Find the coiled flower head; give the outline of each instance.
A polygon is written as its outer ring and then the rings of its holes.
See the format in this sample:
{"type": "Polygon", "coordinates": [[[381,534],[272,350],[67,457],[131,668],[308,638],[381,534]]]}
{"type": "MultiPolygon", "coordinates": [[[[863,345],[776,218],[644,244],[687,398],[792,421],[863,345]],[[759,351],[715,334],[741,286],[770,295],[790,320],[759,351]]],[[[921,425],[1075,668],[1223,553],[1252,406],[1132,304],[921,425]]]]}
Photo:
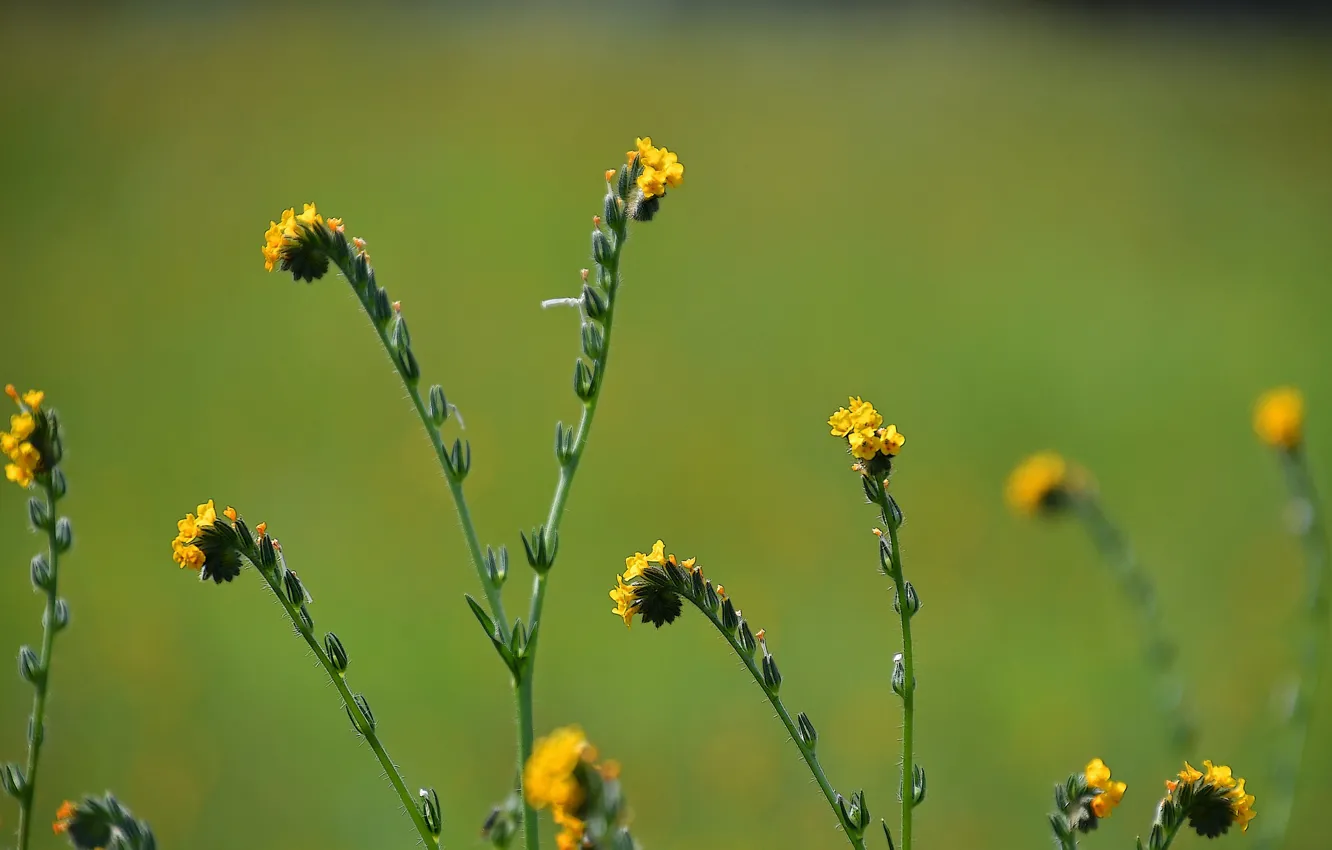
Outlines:
{"type": "MultiPolygon", "coordinates": [[[[241,571],[243,554],[249,557],[254,555],[255,545],[248,529],[233,508],[227,507],[222,514],[228,522],[219,522],[214,503],[211,499],[177,522],[178,533],[171,543],[173,560],[182,568],[188,567],[199,571],[201,580],[211,579],[216,583],[233,580],[241,571]]],[[[264,527],[261,523],[259,531],[262,540],[264,527]]]]}
{"type": "Polygon", "coordinates": [[[1242,832],[1247,832],[1247,824],[1256,816],[1253,807],[1256,798],[1246,792],[1245,780],[1234,776],[1231,767],[1224,765],[1215,765],[1208,759],[1203,762],[1205,771],[1199,771],[1186,762],[1177,779],[1166,780],[1167,798],[1162,802],[1163,810],[1169,807],[1168,817],[1187,818],[1188,825],[1203,837],[1212,838],[1225,834],[1233,825],[1238,825],[1242,832]]]}
{"type": "Polygon", "coordinates": [[[666,148],[653,146],[651,137],[636,138],[635,150],[627,152],[628,170],[626,176],[638,190],[631,206],[631,217],[636,220],[649,221],[659,208],[660,200],[665,197],[667,188],[676,188],[683,184],[684,165],[679,162],[678,155],[666,148]]]}
{"type": "Polygon", "coordinates": [[[284,211],[280,222],[272,220],[265,234],[265,243],[262,249],[266,271],[278,269],[291,272],[294,279],[309,282],[322,277],[329,268],[329,253],[339,236],[344,247],[343,226],[341,219],[331,218],[326,221],[318,212],[316,204],[308,203],[300,214],[296,214],[293,207],[284,211]]]}
{"type": "Polygon", "coordinates": [[[43,408],[45,394],[37,389],[20,394],[12,385],[6,385],[5,392],[19,408],[19,412],[11,415],[9,431],[0,431],[0,450],[8,460],[5,466],[5,478],[26,489],[39,477],[51,470],[60,459],[61,449],[58,421],[54,413],[43,408]]]}
{"type": "Polygon", "coordinates": [[[1296,388],[1282,387],[1267,392],[1258,399],[1254,413],[1254,430],[1262,441],[1272,447],[1290,450],[1299,447],[1303,440],[1304,402],[1302,394],[1296,388]]]}
{"type": "Polygon", "coordinates": [[[648,581],[646,574],[653,569],[662,574],[667,564],[688,572],[696,571],[696,559],[691,558],[681,562],[675,556],[664,554],[664,541],[657,540],[648,554],[637,552],[625,560],[626,570],[617,577],[617,586],[609,594],[616,605],[612,612],[622,618],[628,628],[634,616],[639,615],[642,622],[650,623],[658,627],[673,622],[682,612],[682,598],[660,582],[648,581]]]}

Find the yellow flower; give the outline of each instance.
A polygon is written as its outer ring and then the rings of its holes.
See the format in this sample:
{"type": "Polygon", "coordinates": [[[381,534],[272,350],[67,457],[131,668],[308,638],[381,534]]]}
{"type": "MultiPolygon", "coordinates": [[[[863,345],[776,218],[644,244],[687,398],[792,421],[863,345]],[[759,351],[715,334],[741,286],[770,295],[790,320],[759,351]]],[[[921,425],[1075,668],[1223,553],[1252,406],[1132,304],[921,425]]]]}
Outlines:
{"type": "Polygon", "coordinates": [[[71,822],[77,812],[77,807],[72,801],[65,800],[58,809],[56,815],[56,820],[53,824],[53,834],[63,834],[67,832],[71,822]]]}
{"type": "Polygon", "coordinates": [[[22,395],[22,399],[24,404],[33,412],[39,410],[44,398],[44,392],[35,390],[30,390],[22,395]]]}
{"type": "Polygon", "coordinates": [[[1111,780],[1111,771],[1101,759],[1097,758],[1089,762],[1084,772],[1086,782],[1089,787],[1101,791],[1091,801],[1092,812],[1098,818],[1107,818],[1120,803],[1126,790],[1126,783],[1111,780]]]}
{"type": "Polygon", "coordinates": [[[662,150],[655,147],[652,143],[651,136],[648,137],[636,138],[635,142],[637,150],[636,152],[642,164],[646,168],[656,168],[660,166],[662,161],[662,150]]]}
{"type": "MultiPolygon", "coordinates": [[[[178,535],[172,542],[173,559],[181,568],[188,567],[201,570],[206,561],[206,555],[200,547],[191,543],[202,535],[202,528],[215,525],[217,517],[214,500],[210,500],[206,503],[198,505],[196,509],[197,513],[187,513],[185,517],[177,522],[178,535]]],[[[229,515],[234,518],[234,511],[228,507],[229,515]]]]}
{"type": "Polygon", "coordinates": [[[1298,447],[1302,441],[1304,414],[1304,403],[1302,395],[1296,388],[1284,387],[1269,391],[1260,397],[1255,408],[1254,429],[1262,441],[1273,447],[1292,449],[1298,447]]]}
{"type": "Polygon", "coordinates": [[[632,617],[636,612],[633,607],[636,600],[635,589],[630,585],[626,584],[622,576],[617,578],[617,587],[610,591],[610,598],[617,603],[613,613],[621,617],[627,628],[631,626],[632,617]]]}
{"type": "Polygon", "coordinates": [[[576,767],[584,760],[595,760],[595,752],[578,726],[568,726],[556,730],[548,736],[538,740],[524,768],[524,791],[529,803],[538,809],[553,805],[570,812],[576,811],[585,799],[585,791],[579,783],[575,774],[576,767]]]}
{"type": "Polygon", "coordinates": [[[1236,824],[1240,826],[1242,832],[1247,832],[1248,823],[1256,816],[1252,807],[1256,797],[1245,792],[1245,779],[1239,779],[1235,788],[1230,795],[1231,805],[1236,824]]]}
{"type": "Polygon", "coordinates": [[[20,442],[27,439],[34,432],[36,425],[35,420],[31,413],[23,413],[11,415],[11,425],[9,433],[11,437],[20,442]]]}
{"type": "MultiPolygon", "coordinates": [[[[303,229],[324,223],[323,217],[319,215],[315,203],[304,204],[303,212],[297,216],[293,207],[283,211],[281,222],[270,221],[270,225],[265,234],[265,244],[262,249],[265,260],[265,269],[272,272],[281,261],[285,250],[298,240],[303,229]]],[[[338,222],[341,227],[341,219],[331,219],[338,222]]]]}
{"type": "Polygon", "coordinates": [[[886,428],[880,429],[879,434],[881,445],[881,450],[884,454],[891,455],[895,455],[899,452],[905,441],[905,437],[896,429],[895,425],[888,425],[886,428]]]}
{"type": "Polygon", "coordinates": [[[1239,825],[1242,832],[1247,832],[1247,824],[1256,816],[1253,807],[1256,798],[1246,792],[1246,780],[1234,776],[1231,767],[1224,765],[1215,765],[1208,759],[1203,762],[1205,771],[1199,771],[1186,762],[1177,779],[1166,781],[1166,788],[1174,794],[1181,783],[1197,784],[1192,808],[1187,812],[1190,826],[1205,837],[1215,837],[1226,832],[1231,825],[1239,825]]]}
{"type": "Polygon", "coordinates": [[[665,192],[665,174],[647,165],[637,179],[637,184],[645,199],[662,196],[665,192]]]}
{"type": "Polygon", "coordinates": [[[202,550],[196,545],[182,543],[178,538],[172,542],[173,560],[179,564],[181,568],[188,567],[198,570],[204,566],[206,558],[202,550]]]}
{"type": "Polygon", "coordinates": [[[1060,455],[1050,452],[1043,452],[1028,457],[1010,474],[1006,487],[1006,500],[1015,511],[1030,515],[1045,507],[1052,496],[1065,488],[1068,481],[1068,469],[1066,461],[1060,455]]]}
{"type": "Polygon", "coordinates": [[[6,464],[5,469],[6,478],[21,487],[26,488],[31,485],[33,478],[31,471],[12,463],[6,464]]]}
{"type": "Polygon", "coordinates": [[[1207,783],[1220,788],[1232,788],[1236,785],[1236,781],[1229,766],[1216,766],[1209,760],[1204,760],[1203,764],[1207,770],[1203,778],[1207,783]]]}
{"type": "Polygon", "coordinates": [[[674,188],[682,185],[684,174],[684,165],[679,162],[678,155],[663,147],[659,148],[653,145],[650,137],[636,138],[636,150],[628,152],[627,159],[631,166],[636,159],[641,163],[642,171],[637,179],[637,184],[645,200],[664,195],[667,186],[674,188]]]}

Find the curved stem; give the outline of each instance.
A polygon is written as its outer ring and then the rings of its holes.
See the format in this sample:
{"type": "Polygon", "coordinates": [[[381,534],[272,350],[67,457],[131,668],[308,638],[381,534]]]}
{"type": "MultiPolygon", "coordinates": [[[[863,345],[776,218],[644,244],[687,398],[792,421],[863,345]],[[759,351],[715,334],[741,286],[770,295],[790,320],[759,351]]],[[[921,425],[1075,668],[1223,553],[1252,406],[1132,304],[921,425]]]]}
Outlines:
{"type": "MultiPolygon", "coordinates": [[[[687,599],[705,614],[734,650],[770,702],[802,756],[839,823],[842,819],[837,802],[837,794],[827,778],[812,746],[804,742],[797,725],[775,690],[769,688],[765,683],[762,671],[751,654],[745,651],[734,634],[727,630],[714,612],[707,606],[685,594],[687,599]]],[[[859,850],[865,850],[864,839],[844,830],[846,836],[851,845],[859,850]]]]}
{"type": "Polygon", "coordinates": [[[43,637],[40,658],[41,676],[35,684],[35,692],[30,723],[29,744],[26,763],[24,792],[19,801],[18,850],[27,850],[32,824],[32,815],[41,749],[44,741],[44,724],[54,638],[57,630],[56,607],[58,596],[58,562],[59,550],[56,538],[57,500],[49,474],[41,483],[45,496],[49,521],[48,532],[48,558],[50,570],[50,580],[46,590],[46,601],[43,619],[43,637]]]}
{"type": "Polygon", "coordinates": [[[1073,499],[1073,505],[1102,559],[1107,563],[1119,584],[1121,593],[1138,616],[1143,636],[1143,659],[1157,681],[1157,702],[1171,730],[1171,743],[1180,754],[1186,754],[1196,738],[1192,716],[1181,703],[1184,690],[1175,670],[1176,648],[1167,635],[1156,602],[1155,590],[1124,535],[1107,517],[1097,499],[1089,496],[1073,499]]]}
{"type": "Polygon", "coordinates": [[[461,477],[451,464],[439,427],[435,425],[421,396],[417,383],[406,374],[401,361],[395,354],[387,326],[375,321],[366,298],[375,296],[368,281],[361,276],[355,263],[335,256],[334,260],[352,286],[378,335],[381,342],[411,399],[418,416],[429,437],[437,459],[450,490],[472,563],[480,581],[490,611],[504,641],[509,639],[509,625],[505,614],[499,586],[490,580],[486,570],[479,540],[463,490],[461,477]]]}
{"type": "Polygon", "coordinates": [[[1302,450],[1281,451],[1280,456],[1292,503],[1305,519],[1298,531],[1306,562],[1306,616],[1298,661],[1298,676],[1291,698],[1285,738],[1278,752],[1273,771],[1268,820],[1258,842],[1260,850],[1284,845],[1299,781],[1310,721],[1316,706],[1326,651],[1329,607],[1327,572],[1329,564],[1328,538],[1322,522],[1321,509],[1315,487],[1302,450]]]}
{"type": "Polygon", "coordinates": [[[915,804],[914,793],[914,695],[915,687],[913,642],[911,627],[912,612],[905,603],[907,593],[898,537],[898,525],[887,502],[887,491],[883,490],[882,500],[879,504],[882,518],[888,530],[892,564],[892,578],[897,596],[902,640],[902,659],[904,679],[901,697],[903,705],[902,760],[900,785],[901,823],[900,839],[903,850],[910,850],[912,839],[912,817],[915,804]]]}
{"type": "Polygon", "coordinates": [[[290,602],[279,582],[277,570],[267,571],[254,564],[255,570],[264,578],[298,632],[304,639],[324,669],[329,679],[337,690],[348,713],[352,716],[357,730],[370,746],[412,821],[418,833],[427,846],[438,846],[439,841],[429,830],[422,813],[400,773],[379,739],[372,723],[356,702],[345,680],[345,673],[340,673],[310,629],[306,628],[295,605],[290,602]]]}

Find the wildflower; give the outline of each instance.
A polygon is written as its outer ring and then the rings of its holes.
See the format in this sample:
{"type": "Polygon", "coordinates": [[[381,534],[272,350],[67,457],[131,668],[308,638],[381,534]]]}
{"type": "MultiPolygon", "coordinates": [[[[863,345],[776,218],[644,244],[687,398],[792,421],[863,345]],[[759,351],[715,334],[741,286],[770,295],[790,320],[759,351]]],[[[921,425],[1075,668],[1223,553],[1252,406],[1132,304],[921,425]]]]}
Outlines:
{"type": "Polygon", "coordinates": [[[48,461],[57,460],[56,441],[56,421],[52,413],[41,409],[45,393],[34,389],[21,394],[11,385],[6,385],[5,392],[19,406],[19,412],[11,415],[9,431],[0,431],[0,452],[9,460],[5,465],[5,478],[27,489],[39,475],[48,470],[48,461]]]}
{"type": "Polygon", "coordinates": [[[642,622],[651,623],[658,627],[674,621],[682,612],[682,602],[679,595],[649,580],[646,574],[651,570],[663,574],[667,565],[690,572],[698,570],[694,558],[679,562],[674,555],[664,554],[664,541],[656,540],[649,554],[638,552],[625,559],[625,572],[617,576],[617,586],[608,595],[617,604],[613,611],[629,627],[635,614],[639,615],[642,622]]]}
{"type": "Polygon", "coordinates": [[[67,800],[58,808],[53,826],[53,834],[66,835],[73,846],[82,850],[94,850],[110,846],[113,836],[112,826],[101,812],[91,807],[81,806],[67,800]]]}
{"type": "Polygon", "coordinates": [[[304,204],[303,212],[297,215],[292,207],[283,212],[281,221],[271,221],[264,235],[265,243],[262,248],[266,270],[273,271],[277,268],[291,272],[294,279],[310,281],[322,277],[327,271],[329,263],[327,251],[337,234],[345,247],[345,237],[341,237],[344,227],[341,219],[329,219],[327,223],[318,212],[315,203],[304,204]]]}
{"type": "Polygon", "coordinates": [[[1199,771],[1187,762],[1176,779],[1166,781],[1167,801],[1178,808],[1181,817],[1187,817],[1189,825],[1202,837],[1213,838],[1226,833],[1231,826],[1237,825],[1246,833],[1248,824],[1255,816],[1253,805],[1256,799],[1245,791],[1246,779],[1234,777],[1231,767],[1224,765],[1215,765],[1208,759],[1202,763],[1206,771],[1199,771]]]}
{"type": "Polygon", "coordinates": [[[1091,810],[1097,819],[1107,818],[1121,801],[1126,790],[1126,783],[1111,780],[1111,771],[1100,758],[1094,758],[1087,766],[1084,773],[1087,786],[1099,792],[1091,801],[1091,810]]]}
{"type": "Polygon", "coordinates": [[[1271,390],[1260,397],[1255,407],[1254,428],[1261,440],[1271,446],[1288,450],[1297,448],[1302,443],[1304,414],[1304,403],[1302,395],[1296,388],[1284,387],[1271,390]]]}
{"type": "Polygon", "coordinates": [[[864,475],[872,475],[877,478],[884,478],[891,470],[891,459],[897,455],[905,442],[905,438],[892,423],[885,427],[883,418],[872,404],[859,397],[850,397],[848,407],[838,409],[828,419],[831,436],[845,438],[850,453],[859,461],[852,468],[864,475]]]}
{"type": "Polygon", "coordinates": [[[1039,512],[1052,512],[1065,506],[1070,494],[1082,489],[1080,481],[1082,473],[1071,469],[1063,457],[1053,452],[1042,452],[1030,456],[1021,462],[1010,474],[1005,488],[1006,500],[1014,511],[1022,514],[1033,515],[1039,512]]]}
{"type": "Polygon", "coordinates": [[[182,568],[188,567],[200,571],[201,580],[212,578],[215,583],[232,580],[239,572],[242,565],[240,547],[248,532],[242,535],[240,521],[234,509],[228,507],[223,514],[231,523],[219,523],[214,500],[197,506],[195,513],[188,513],[177,523],[178,533],[171,543],[173,560],[182,568]]]}
{"type": "Polygon", "coordinates": [[[585,766],[597,762],[597,752],[578,726],[568,726],[556,730],[546,737],[538,740],[523,770],[523,788],[529,804],[538,809],[550,807],[556,823],[562,827],[556,846],[574,848],[580,846],[585,830],[586,801],[588,797],[588,776],[585,766]]]}
{"type": "Polygon", "coordinates": [[[660,201],[666,194],[666,189],[679,187],[683,183],[684,167],[679,161],[678,155],[664,147],[653,146],[651,137],[636,138],[635,145],[636,149],[627,153],[629,179],[633,180],[638,190],[630,214],[635,220],[647,221],[651,219],[659,207],[660,201]]]}

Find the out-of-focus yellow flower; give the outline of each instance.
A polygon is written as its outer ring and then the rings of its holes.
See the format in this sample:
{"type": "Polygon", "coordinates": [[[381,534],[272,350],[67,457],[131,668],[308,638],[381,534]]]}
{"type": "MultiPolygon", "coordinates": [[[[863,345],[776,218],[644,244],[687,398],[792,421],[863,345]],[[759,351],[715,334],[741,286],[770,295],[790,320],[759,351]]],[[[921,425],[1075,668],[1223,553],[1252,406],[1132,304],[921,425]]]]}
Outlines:
{"type": "Polygon", "coordinates": [[[1291,449],[1298,447],[1302,443],[1304,416],[1304,400],[1299,390],[1289,387],[1282,387],[1270,391],[1262,395],[1256,404],[1254,416],[1254,429],[1262,441],[1273,447],[1291,449]]]}
{"type": "Polygon", "coordinates": [[[558,729],[537,741],[523,771],[523,789],[528,802],[537,809],[551,807],[555,821],[562,829],[557,838],[557,848],[576,848],[580,846],[585,830],[585,822],[577,816],[586,799],[586,791],[577,775],[580,764],[593,764],[597,759],[597,751],[588,741],[582,730],[575,725],[558,729]]]}
{"type": "Polygon", "coordinates": [[[1051,452],[1042,452],[1028,457],[1013,470],[1008,479],[1005,490],[1006,500],[1012,509],[1020,513],[1030,515],[1049,505],[1052,498],[1066,489],[1069,478],[1067,462],[1058,454],[1051,452]]]}
{"type": "Polygon", "coordinates": [[[72,801],[65,800],[58,809],[56,815],[56,819],[53,825],[53,834],[63,834],[68,832],[69,826],[77,812],[77,807],[72,801]]]}

